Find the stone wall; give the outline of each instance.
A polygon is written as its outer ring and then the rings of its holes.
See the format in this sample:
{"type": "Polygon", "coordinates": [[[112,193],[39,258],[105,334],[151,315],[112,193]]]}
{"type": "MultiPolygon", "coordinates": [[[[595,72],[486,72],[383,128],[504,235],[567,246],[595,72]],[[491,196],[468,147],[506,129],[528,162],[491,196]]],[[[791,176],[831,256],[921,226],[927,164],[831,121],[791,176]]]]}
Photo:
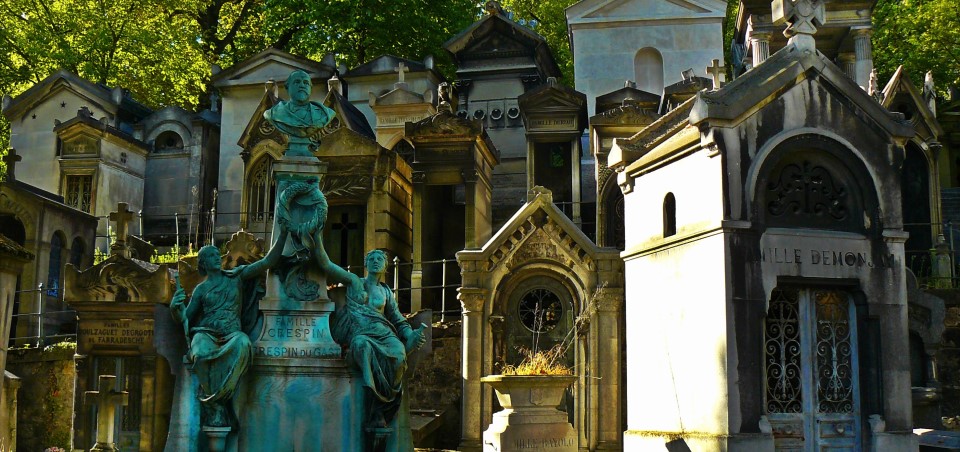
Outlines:
{"type": "Polygon", "coordinates": [[[462,350],[461,339],[461,321],[442,323],[435,323],[432,330],[433,338],[432,343],[433,353],[418,364],[408,384],[409,396],[411,410],[443,410],[443,424],[435,432],[433,444],[423,444],[427,446],[448,449],[456,449],[460,441],[460,413],[462,390],[461,365],[462,350]]]}
{"type": "Polygon", "coordinates": [[[17,418],[17,449],[25,451],[41,451],[54,446],[71,451],[71,443],[75,374],[74,359],[75,343],[62,343],[49,346],[43,349],[29,349],[9,350],[7,370],[19,377],[22,383],[18,396],[19,400],[17,418]]]}
{"type": "Polygon", "coordinates": [[[942,416],[953,418],[960,417],[960,290],[950,289],[935,289],[927,291],[944,300],[946,309],[945,328],[940,349],[937,355],[938,373],[938,378],[942,386],[941,412],[942,416]]]}

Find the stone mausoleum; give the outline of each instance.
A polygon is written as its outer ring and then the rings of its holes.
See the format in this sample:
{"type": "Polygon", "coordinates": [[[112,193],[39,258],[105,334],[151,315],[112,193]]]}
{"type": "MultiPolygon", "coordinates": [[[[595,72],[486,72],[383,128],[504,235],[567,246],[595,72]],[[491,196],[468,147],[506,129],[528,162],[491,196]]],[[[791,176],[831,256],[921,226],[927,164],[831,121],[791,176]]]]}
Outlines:
{"type": "MultiPolygon", "coordinates": [[[[563,80],[554,52],[534,25],[516,20],[494,0],[475,21],[443,44],[457,69],[447,80],[430,55],[382,55],[349,69],[330,54],[318,61],[271,48],[213,74],[211,107],[194,113],[172,106],[153,112],[126,93],[60,70],[1,106],[12,132],[5,179],[0,182],[0,243],[3,344],[42,345],[62,336],[75,340],[72,450],[229,451],[281,450],[388,451],[428,447],[465,450],[784,451],[916,451],[920,444],[960,442],[948,429],[958,412],[960,301],[951,284],[956,264],[948,225],[957,163],[953,158],[960,102],[937,104],[932,79],[900,70],[882,87],[873,72],[870,13],[875,1],[740,0],[736,17],[727,17],[727,2],[715,0],[581,0],[565,9],[575,80],[563,80]],[[483,379],[520,364],[530,350],[552,350],[571,375],[559,403],[542,401],[544,391],[528,388],[525,412],[483,379]],[[723,23],[734,24],[732,49],[724,60],[723,23]],[[503,432],[512,425],[531,424],[518,439],[503,432]]],[[[0,397],[0,448],[37,419],[16,418],[17,378],[8,372],[0,397]]],[[[21,451],[48,447],[24,436],[21,451]]],[[[20,389],[20,405],[33,400],[20,389]]]]}

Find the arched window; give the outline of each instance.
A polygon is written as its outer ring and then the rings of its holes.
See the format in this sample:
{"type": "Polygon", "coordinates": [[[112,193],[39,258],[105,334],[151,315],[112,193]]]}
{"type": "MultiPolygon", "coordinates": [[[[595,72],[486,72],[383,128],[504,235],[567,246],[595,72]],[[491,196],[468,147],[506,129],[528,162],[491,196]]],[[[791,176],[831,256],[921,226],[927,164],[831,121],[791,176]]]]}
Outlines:
{"type": "Polygon", "coordinates": [[[60,282],[61,270],[63,266],[63,260],[62,262],[65,241],[60,232],[56,232],[51,238],[47,282],[45,287],[47,295],[57,297],[60,295],[60,282]]]}
{"type": "Polygon", "coordinates": [[[677,230],[676,213],[676,201],[673,193],[667,193],[663,202],[663,237],[665,238],[675,235],[677,230]]]}
{"type": "Polygon", "coordinates": [[[276,193],[276,186],[272,176],[272,166],[275,160],[269,155],[265,154],[254,163],[248,174],[247,181],[247,216],[248,220],[247,229],[255,233],[267,231],[272,227],[273,215],[273,203],[276,193]]]}
{"type": "Polygon", "coordinates": [[[182,137],[174,131],[164,131],[157,136],[154,142],[154,150],[157,152],[165,152],[183,150],[184,144],[182,137]]]}
{"type": "Polygon", "coordinates": [[[71,242],[70,253],[70,258],[69,263],[70,263],[79,269],[82,269],[83,257],[85,253],[85,247],[81,238],[77,237],[71,242]]]}
{"type": "Polygon", "coordinates": [[[905,159],[902,167],[901,194],[902,211],[904,230],[910,234],[905,244],[907,256],[907,264],[918,277],[929,276],[931,268],[930,255],[929,251],[933,246],[933,237],[930,195],[930,172],[926,157],[921,149],[915,143],[908,143],[905,148],[905,159]]]}
{"type": "Polygon", "coordinates": [[[661,54],[656,48],[648,47],[638,51],[634,59],[635,79],[638,89],[657,94],[662,93],[664,86],[664,72],[663,59],[661,54]]]}

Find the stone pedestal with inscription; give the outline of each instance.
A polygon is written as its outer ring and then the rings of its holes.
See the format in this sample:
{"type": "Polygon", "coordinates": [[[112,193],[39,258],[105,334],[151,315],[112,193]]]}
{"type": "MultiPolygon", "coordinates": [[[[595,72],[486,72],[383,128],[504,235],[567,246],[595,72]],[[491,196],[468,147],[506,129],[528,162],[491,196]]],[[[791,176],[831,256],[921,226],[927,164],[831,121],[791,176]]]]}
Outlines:
{"type": "Polygon", "coordinates": [[[253,361],[246,384],[236,395],[237,414],[240,425],[237,451],[282,450],[362,450],[363,391],[359,379],[354,378],[345,360],[341,359],[341,348],[331,337],[329,320],[336,304],[328,297],[325,278],[313,262],[309,230],[322,227],[326,217],[326,202],[316,187],[327,166],[311,157],[286,157],[274,165],[274,178],[277,182],[277,202],[273,241],[278,240],[279,222],[286,221],[290,236],[285,246],[283,262],[268,273],[265,297],[259,301],[263,322],[253,340],[253,361]]]}

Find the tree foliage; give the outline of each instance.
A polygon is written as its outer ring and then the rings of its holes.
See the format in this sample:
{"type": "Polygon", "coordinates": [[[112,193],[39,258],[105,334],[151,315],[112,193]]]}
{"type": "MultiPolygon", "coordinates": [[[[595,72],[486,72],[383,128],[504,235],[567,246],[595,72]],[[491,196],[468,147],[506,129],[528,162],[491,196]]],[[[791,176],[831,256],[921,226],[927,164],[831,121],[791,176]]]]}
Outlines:
{"type": "Polygon", "coordinates": [[[949,87],[960,85],[960,3],[956,0],[879,0],[873,12],[874,33],[873,38],[875,66],[882,80],[889,78],[900,65],[904,65],[914,82],[920,83],[928,70],[933,72],[935,82],[941,94],[949,87]]]}

